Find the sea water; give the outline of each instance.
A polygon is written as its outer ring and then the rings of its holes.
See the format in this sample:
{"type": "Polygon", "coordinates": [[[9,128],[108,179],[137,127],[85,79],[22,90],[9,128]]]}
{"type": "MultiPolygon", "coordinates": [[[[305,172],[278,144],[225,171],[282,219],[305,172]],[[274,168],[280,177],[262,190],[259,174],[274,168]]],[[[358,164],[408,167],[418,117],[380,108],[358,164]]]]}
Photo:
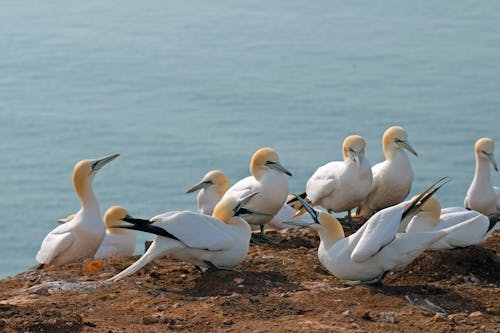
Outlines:
{"type": "MultiPolygon", "coordinates": [[[[278,150],[282,164],[294,174],[290,181],[290,192],[303,193],[307,180],[316,168],[330,161],[341,159],[341,143],[347,135],[358,133],[367,139],[367,158],[374,164],[383,160],[380,137],[389,126],[400,125],[408,130],[409,140],[420,156],[410,156],[415,174],[412,195],[440,177],[449,175],[453,180],[437,194],[444,206],[461,206],[474,172],[474,142],[487,135],[500,143],[500,1],[239,1],[96,1],[72,2],[3,0],[0,11],[0,277],[11,276],[36,264],[35,256],[45,235],[57,225],[56,220],[80,209],[72,184],[72,168],[78,160],[118,153],[122,155],[101,170],[93,182],[102,213],[112,205],[124,205],[133,216],[146,218],[171,210],[196,210],[196,195],[183,194],[209,170],[216,168],[226,171],[232,183],[249,174],[248,165],[254,151],[266,145],[278,150]]],[[[136,253],[142,252],[144,240],[152,236],[140,234],[136,253]]],[[[500,185],[500,176],[493,172],[492,181],[500,185]]]]}

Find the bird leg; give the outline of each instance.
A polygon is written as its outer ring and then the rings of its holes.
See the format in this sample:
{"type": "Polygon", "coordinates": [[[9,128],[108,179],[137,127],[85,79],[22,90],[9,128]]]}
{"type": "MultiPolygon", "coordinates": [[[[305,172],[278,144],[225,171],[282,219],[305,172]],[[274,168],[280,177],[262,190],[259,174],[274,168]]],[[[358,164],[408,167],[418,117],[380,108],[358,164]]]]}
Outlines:
{"type": "Polygon", "coordinates": [[[384,277],[391,271],[388,270],[383,272],[380,275],[370,280],[362,281],[358,280],[350,281],[346,281],[346,284],[352,286],[353,286],[361,284],[372,286],[379,285],[383,284],[381,282],[384,277]]]}
{"type": "Polygon", "coordinates": [[[284,239],[275,238],[277,239],[266,237],[265,238],[264,231],[264,225],[260,225],[260,236],[258,237],[251,236],[251,243],[258,244],[266,244],[264,243],[273,244],[277,244],[282,242],[283,240],[284,239]]]}
{"type": "Polygon", "coordinates": [[[211,270],[216,271],[220,270],[231,271],[242,273],[243,272],[239,270],[228,266],[216,265],[209,261],[204,261],[208,266],[210,271],[211,270]]]}

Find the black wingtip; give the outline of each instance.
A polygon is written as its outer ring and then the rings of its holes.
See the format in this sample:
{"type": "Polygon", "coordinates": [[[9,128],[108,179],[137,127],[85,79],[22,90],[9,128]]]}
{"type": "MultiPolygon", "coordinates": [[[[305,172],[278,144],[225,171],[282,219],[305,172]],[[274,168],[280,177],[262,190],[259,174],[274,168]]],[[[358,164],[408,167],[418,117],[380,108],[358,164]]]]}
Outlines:
{"type": "Polygon", "coordinates": [[[416,214],[419,207],[420,207],[436,193],[440,188],[452,180],[448,175],[437,180],[425,189],[414,199],[404,208],[402,216],[402,220],[406,218],[410,213],[416,214]]]}
{"type": "Polygon", "coordinates": [[[154,234],[165,237],[177,240],[182,242],[181,240],[174,235],[162,228],[154,225],[150,223],[141,223],[143,222],[135,224],[128,226],[117,226],[117,228],[130,229],[149,233],[154,234]]]}
{"type": "Polygon", "coordinates": [[[134,218],[128,215],[121,220],[135,225],[140,224],[151,224],[151,221],[146,219],[134,218]]]}
{"type": "Polygon", "coordinates": [[[498,222],[500,219],[500,212],[499,212],[492,214],[488,215],[489,219],[489,224],[488,231],[492,230],[498,222]]]}

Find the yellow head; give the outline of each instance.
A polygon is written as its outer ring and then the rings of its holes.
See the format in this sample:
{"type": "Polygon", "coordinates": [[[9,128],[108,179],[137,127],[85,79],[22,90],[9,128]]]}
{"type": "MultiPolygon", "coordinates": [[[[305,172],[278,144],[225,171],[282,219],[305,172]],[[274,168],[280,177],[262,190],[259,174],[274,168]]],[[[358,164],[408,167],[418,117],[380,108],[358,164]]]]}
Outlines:
{"type": "Polygon", "coordinates": [[[270,215],[251,210],[244,208],[245,205],[254,197],[259,194],[255,192],[240,198],[235,195],[230,195],[223,197],[221,201],[215,206],[213,211],[212,216],[216,218],[225,223],[238,223],[234,221],[244,221],[242,218],[235,220],[232,218],[236,216],[247,215],[263,215],[270,216],[270,215]]]}
{"type": "Polygon", "coordinates": [[[392,152],[402,150],[400,149],[405,149],[416,156],[418,156],[415,150],[411,146],[408,142],[408,136],[406,131],[404,128],[397,126],[392,126],[386,130],[383,136],[382,142],[384,153],[387,159],[392,157],[392,152]]]}
{"type": "MultiPolygon", "coordinates": [[[[421,217],[426,219],[432,222],[435,227],[440,222],[441,206],[439,201],[435,196],[431,196],[423,205],[421,205],[417,214],[421,217]]],[[[410,200],[414,200],[419,196],[415,196],[410,200]]]]}
{"type": "Polygon", "coordinates": [[[206,181],[210,182],[217,187],[217,191],[221,194],[223,194],[228,190],[230,186],[230,182],[228,177],[227,176],[223,171],[219,170],[212,170],[205,175],[202,181],[202,182],[206,182],[206,181]]]}
{"type": "Polygon", "coordinates": [[[365,157],[365,152],[366,144],[365,140],[362,136],[358,135],[352,135],[347,137],[346,137],[343,143],[343,154],[344,160],[352,159],[359,167],[361,162],[360,160],[365,157]]]}
{"type": "Polygon", "coordinates": [[[325,234],[323,237],[326,242],[327,238],[329,241],[334,243],[339,240],[345,237],[344,231],[339,221],[333,216],[325,212],[320,211],[318,215],[317,221],[320,223],[324,230],[322,231],[318,228],[318,232],[325,234]]]}
{"type": "Polygon", "coordinates": [[[88,194],[91,190],[90,186],[94,176],[102,167],[120,155],[118,154],[113,154],[100,159],[92,160],[82,160],[77,163],[74,168],[73,173],[73,181],[76,193],[82,201],[88,194]]]}
{"type": "Polygon", "coordinates": [[[498,167],[494,157],[495,144],[493,140],[490,138],[480,138],[475,144],[475,150],[476,158],[480,158],[487,159],[493,166],[496,171],[498,171],[498,167]]]}
{"type": "Polygon", "coordinates": [[[192,187],[185,192],[187,193],[191,193],[198,190],[210,187],[211,186],[215,186],[216,191],[221,195],[222,195],[228,190],[230,186],[230,182],[228,177],[223,171],[219,170],[212,170],[205,174],[205,175],[200,182],[192,187]]]}
{"type": "Polygon", "coordinates": [[[291,173],[281,165],[279,161],[279,157],[277,153],[274,149],[266,147],[260,149],[255,152],[251,160],[250,167],[250,172],[256,179],[260,179],[262,176],[264,174],[271,169],[273,169],[291,176],[291,173]]]}
{"type": "Polygon", "coordinates": [[[118,226],[123,225],[122,219],[129,215],[128,214],[127,210],[123,207],[119,206],[111,206],[106,212],[103,219],[105,225],[110,228],[118,226]]]}

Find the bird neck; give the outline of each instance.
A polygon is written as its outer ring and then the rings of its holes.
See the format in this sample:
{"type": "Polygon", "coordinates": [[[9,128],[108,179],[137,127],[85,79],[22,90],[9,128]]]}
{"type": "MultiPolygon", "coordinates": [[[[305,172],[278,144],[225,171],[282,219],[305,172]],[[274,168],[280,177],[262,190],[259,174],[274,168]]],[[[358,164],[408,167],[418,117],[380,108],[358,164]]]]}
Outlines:
{"type": "Polygon", "coordinates": [[[477,183],[478,184],[482,184],[491,185],[490,175],[489,164],[489,160],[484,157],[476,153],[476,161],[475,172],[473,182],[477,183]]]}
{"type": "Polygon", "coordinates": [[[99,207],[97,200],[92,188],[92,178],[80,179],[75,178],[74,183],[75,191],[80,200],[81,204],[82,210],[93,212],[94,211],[100,214],[99,207]]]}
{"type": "Polygon", "coordinates": [[[106,228],[106,233],[110,235],[129,235],[134,236],[136,233],[133,231],[128,229],[120,228],[108,228],[110,227],[106,228]]]}
{"type": "Polygon", "coordinates": [[[322,222],[322,228],[318,228],[318,233],[320,237],[321,242],[325,248],[329,248],[337,242],[345,237],[345,235],[342,226],[338,220],[332,218],[325,222],[322,222]]]}
{"type": "Polygon", "coordinates": [[[226,193],[230,186],[229,187],[229,183],[226,183],[222,184],[215,186],[215,190],[217,194],[221,197],[226,193]]]}

